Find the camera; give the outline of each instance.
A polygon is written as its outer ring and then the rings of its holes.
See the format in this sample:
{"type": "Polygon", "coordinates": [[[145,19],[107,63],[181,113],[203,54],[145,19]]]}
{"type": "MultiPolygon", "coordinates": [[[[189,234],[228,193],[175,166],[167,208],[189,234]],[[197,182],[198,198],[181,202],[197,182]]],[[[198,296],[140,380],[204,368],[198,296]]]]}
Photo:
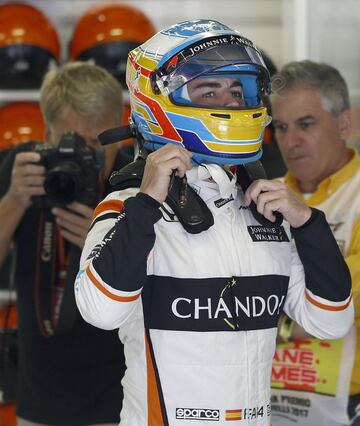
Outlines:
{"type": "Polygon", "coordinates": [[[44,165],[46,170],[44,183],[45,195],[31,197],[34,204],[39,207],[63,206],[74,201],[91,206],[96,205],[99,188],[99,178],[100,162],[96,151],[88,147],[84,139],[79,134],[72,132],[62,134],[58,145],[53,145],[34,141],[33,150],[41,155],[40,164],[44,165]]]}

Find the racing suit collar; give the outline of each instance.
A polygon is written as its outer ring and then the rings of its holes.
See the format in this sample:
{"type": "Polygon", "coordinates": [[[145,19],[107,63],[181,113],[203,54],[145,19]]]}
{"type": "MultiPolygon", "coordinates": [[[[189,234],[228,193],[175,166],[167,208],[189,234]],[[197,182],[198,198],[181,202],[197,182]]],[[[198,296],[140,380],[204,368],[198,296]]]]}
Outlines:
{"type": "Polygon", "coordinates": [[[220,165],[214,164],[203,164],[199,166],[195,166],[190,170],[186,172],[187,179],[189,184],[195,183],[195,182],[200,180],[203,181],[211,179],[218,185],[221,197],[226,198],[230,197],[231,195],[236,196],[236,178],[233,174],[229,175],[220,165]]]}

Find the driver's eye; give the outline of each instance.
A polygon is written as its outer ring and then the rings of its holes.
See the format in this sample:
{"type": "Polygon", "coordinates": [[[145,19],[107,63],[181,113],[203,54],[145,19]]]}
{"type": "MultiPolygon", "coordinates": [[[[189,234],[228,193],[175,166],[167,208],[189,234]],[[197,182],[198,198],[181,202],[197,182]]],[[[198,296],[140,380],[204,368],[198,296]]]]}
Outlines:
{"type": "Polygon", "coordinates": [[[243,99],[243,95],[242,91],[233,91],[232,93],[234,97],[238,98],[243,99]]]}

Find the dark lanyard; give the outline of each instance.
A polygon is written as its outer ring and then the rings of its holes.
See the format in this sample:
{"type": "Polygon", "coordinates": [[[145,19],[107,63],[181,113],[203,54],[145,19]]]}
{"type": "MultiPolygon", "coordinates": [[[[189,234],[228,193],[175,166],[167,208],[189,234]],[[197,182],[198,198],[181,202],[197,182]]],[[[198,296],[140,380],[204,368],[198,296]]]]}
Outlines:
{"type": "MultiPolygon", "coordinates": [[[[35,308],[37,321],[42,335],[49,338],[55,334],[61,334],[70,330],[73,326],[78,312],[76,307],[74,298],[73,281],[68,282],[68,278],[72,278],[72,274],[68,274],[71,258],[76,256],[75,252],[79,249],[72,245],[68,248],[60,232],[60,228],[56,223],[55,218],[50,209],[41,209],[39,221],[36,254],[35,285],[35,308]]],[[[99,193],[104,193],[105,181],[103,174],[99,174],[99,193]]]]}
{"type": "Polygon", "coordinates": [[[41,209],[36,254],[35,285],[35,303],[36,315],[41,334],[49,338],[56,333],[59,322],[66,285],[66,277],[69,257],[66,252],[65,242],[60,234],[60,230],[50,209],[41,209]]]}

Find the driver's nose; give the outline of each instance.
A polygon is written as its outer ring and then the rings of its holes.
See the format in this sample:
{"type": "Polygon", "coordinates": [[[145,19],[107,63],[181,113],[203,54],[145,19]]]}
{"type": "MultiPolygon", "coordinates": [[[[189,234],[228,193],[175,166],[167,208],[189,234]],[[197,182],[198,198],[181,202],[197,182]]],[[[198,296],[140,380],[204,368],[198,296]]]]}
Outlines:
{"type": "Polygon", "coordinates": [[[245,106],[244,100],[242,98],[238,97],[234,97],[234,93],[231,92],[233,91],[227,90],[223,93],[223,106],[226,107],[240,107],[245,106]]]}
{"type": "Polygon", "coordinates": [[[239,98],[240,99],[233,98],[226,102],[224,106],[227,107],[241,107],[245,106],[245,104],[243,100],[239,98]]]}

